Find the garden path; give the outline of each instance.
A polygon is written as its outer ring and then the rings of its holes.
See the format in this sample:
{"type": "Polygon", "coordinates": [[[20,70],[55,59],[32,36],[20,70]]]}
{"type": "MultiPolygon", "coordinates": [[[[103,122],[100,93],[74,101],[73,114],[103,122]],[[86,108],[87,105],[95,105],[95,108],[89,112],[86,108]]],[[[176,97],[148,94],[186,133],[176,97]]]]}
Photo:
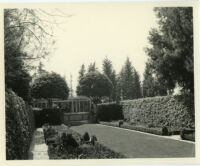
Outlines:
{"type": "Polygon", "coordinates": [[[30,159],[37,160],[47,160],[49,159],[48,152],[48,148],[46,144],[45,143],[44,137],[43,130],[42,128],[37,128],[34,133],[32,141],[29,152],[29,159],[32,160],[30,159]]]}
{"type": "Polygon", "coordinates": [[[70,127],[74,130],[82,134],[87,131],[90,135],[96,135],[97,138],[99,142],[113,150],[117,152],[120,152],[130,158],[151,158],[182,157],[195,157],[195,144],[193,143],[180,141],[180,140],[171,139],[164,137],[153,135],[143,133],[132,130],[124,130],[124,129],[107,126],[102,125],[98,124],[85,124],[83,125],[70,127]]]}

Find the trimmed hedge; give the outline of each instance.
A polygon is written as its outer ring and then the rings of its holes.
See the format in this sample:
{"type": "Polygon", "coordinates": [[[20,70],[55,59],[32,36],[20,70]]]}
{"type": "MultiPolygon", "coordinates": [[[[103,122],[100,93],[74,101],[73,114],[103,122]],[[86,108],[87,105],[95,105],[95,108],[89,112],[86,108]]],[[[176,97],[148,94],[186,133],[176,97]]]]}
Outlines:
{"type": "MultiPolygon", "coordinates": [[[[162,128],[158,129],[153,128],[149,128],[138,126],[136,126],[124,124],[120,126],[122,128],[133,130],[144,132],[153,134],[158,135],[165,135],[165,133],[163,133],[162,128]]],[[[100,122],[100,124],[111,126],[116,127],[120,127],[119,126],[118,124],[110,122],[100,122]]]]}
{"type": "Polygon", "coordinates": [[[106,103],[102,104],[98,104],[97,107],[97,120],[104,121],[119,120],[124,118],[123,115],[122,110],[122,106],[118,104],[114,103],[106,103]]]}
{"type": "Polygon", "coordinates": [[[27,159],[28,157],[28,152],[30,144],[32,139],[32,135],[34,130],[34,117],[31,107],[25,104],[24,100],[15,94],[12,90],[8,89],[7,89],[5,94],[6,104],[6,154],[6,158],[7,160],[20,159],[27,159]]]}
{"type": "Polygon", "coordinates": [[[121,103],[123,110],[124,119],[134,125],[152,126],[155,127],[167,127],[168,129],[179,130],[183,128],[193,128],[195,127],[194,116],[194,101],[192,96],[166,96],[162,97],[156,97],[139,99],[135,100],[123,101],[121,103]]]}
{"type": "Polygon", "coordinates": [[[195,130],[191,130],[183,129],[182,131],[181,129],[180,135],[181,139],[186,140],[195,141],[195,130]]]}
{"type": "Polygon", "coordinates": [[[41,127],[43,124],[48,123],[52,125],[58,125],[62,124],[63,120],[63,114],[64,110],[60,109],[59,109],[53,108],[55,109],[49,109],[35,110],[34,113],[35,117],[35,121],[36,127],[41,127]]]}

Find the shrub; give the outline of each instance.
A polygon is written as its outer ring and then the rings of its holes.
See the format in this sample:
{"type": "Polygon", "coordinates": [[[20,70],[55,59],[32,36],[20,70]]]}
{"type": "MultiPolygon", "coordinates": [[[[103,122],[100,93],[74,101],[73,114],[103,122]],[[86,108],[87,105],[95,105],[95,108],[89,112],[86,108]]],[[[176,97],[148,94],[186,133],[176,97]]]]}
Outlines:
{"type": "Polygon", "coordinates": [[[193,130],[182,129],[180,133],[180,135],[181,139],[186,140],[195,141],[195,131],[193,130]]]}
{"type": "Polygon", "coordinates": [[[168,128],[164,126],[163,128],[162,126],[162,135],[166,135],[165,136],[169,135],[168,128]]]}
{"type": "Polygon", "coordinates": [[[90,136],[89,136],[88,132],[85,132],[83,136],[83,141],[89,141],[90,140],[90,136]]]}
{"type": "Polygon", "coordinates": [[[67,149],[71,148],[71,147],[75,148],[78,147],[78,143],[77,142],[73,137],[71,133],[69,133],[65,134],[67,133],[63,133],[61,137],[61,141],[64,148],[67,149]]]}
{"type": "Polygon", "coordinates": [[[118,120],[123,119],[122,108],[122,106],[118,104],[114,103],[108,103],[104,104],[98,104],[97,107],[97,119],[101,121],[105,121],[118,120]]]}
{"type": "Polygon", "coordinates": [[[122,124],[123,126],[123,120],[120,120],[119,122],[119,126],[120,128],[122,124]]]}
{"type": "Polygon", "coordinates": [[[94,135],[92,135],[91,140],[91,144],[94,145],[97,140],[97,137],[94,135]]]}
{"type": "Polygon", "coordinates": [[[6,89],[6,97],[5,95],[6,103],[6,153],[6,158],[7,160],[18,159],[27,159],[28,157],[28,152],[32,137],[32,136],[34,129],[34,118],[33,113],[31,107],[26,104],[25,103],[22,98],[18,97],[12,90],[8,89],[6,89]]]}

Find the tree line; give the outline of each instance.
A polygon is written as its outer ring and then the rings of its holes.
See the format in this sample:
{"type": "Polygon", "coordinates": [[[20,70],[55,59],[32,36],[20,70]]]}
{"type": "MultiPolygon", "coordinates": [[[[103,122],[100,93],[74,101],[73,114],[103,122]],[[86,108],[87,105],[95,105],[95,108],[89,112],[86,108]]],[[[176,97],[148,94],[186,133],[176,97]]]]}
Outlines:
{"type": "MultiPolygon", "coordinates": [[[[173,93],[174,88],[178,86],[182,88],[182,93],[187,93],[194,94],[194,90],[193,41],[193,12],[192,7],[163,7],[154,9],[156,15],[158,19],[158,28],[150,30],[148,40],[151,46],[145,49],[148,58],[145,69],[143,82],[141,82],[140,77],[138,73],[132,64],[129,58],[127,58],[120,72],[116,74],[111,61],[107,58],[103,59],[102,69],[102,73],[100,73],[95,63],[91,63],[86,72],[86,67],[82,65],[79,73],[79,77],[77,89],[77,94],[89,96],[94,98],[96,102],[102,100],[112,101],[134,99],[145,97],[161,96],[173,93]]],[[[29,73],[35,67],[32,62],[45,58],[50,50],[45,43],[52,37],[46,25],[39,17],[42,11],[29,9],[4,9],[4,42],[5,64],[5,83],[6,87],[11,89],[25,100],[29,100],[36,94],[35,90],[31,90],[31,87],[36,87],[31,83],[35,82],[29,73]]],[[[63,77],[57,80],[62,80],[59,84],[60,87],[66,86],[65,95],[62,94],[62,98],[67,98],[69,89],[63,77]]],[[[53,74],[57,79],[59,74],[51,73],[46,73],[44,79],[48,78],[55,82],[56,81],[52,77],[53,74]]],[[[36,82],[38,86],[42,87],[41,84],[45,82],[40,78],[40,83],[36,82]]],[[[43,87],[47,87],[55,89],[56,86],[45,86],[45,83],[43,87]]],[[[38,66],[42,72],[41,64],[38,66]]],[[[49,89],[44,93],[49,94],[49,89]]],[[[46,83],[49,84],[48,80],[46,83]]]]}
{"type": "Polygon", "coordinates": [[[97,96],[101,97],[102,100],[107,101],[115,101],[124,99],[125,100],[130,99],[134,99],[142,97],[141,91],[141,87],[140,78],[138,73],[131,63],[129,58],[127,57],[126,61],[121,70],[119,74],[115,74],[117,73],[113,67],[111,60],[110,61],[107,57],[103,60],[102,67],[102,74],[96,66],[95,62],[90,64],[89,65],[87,71],[84,64],[82,64],[79,73],[78,84],[76,92],[77,92],[77,95],[82,95],[91,96],[91,92],[95,92],[97,96]]]}

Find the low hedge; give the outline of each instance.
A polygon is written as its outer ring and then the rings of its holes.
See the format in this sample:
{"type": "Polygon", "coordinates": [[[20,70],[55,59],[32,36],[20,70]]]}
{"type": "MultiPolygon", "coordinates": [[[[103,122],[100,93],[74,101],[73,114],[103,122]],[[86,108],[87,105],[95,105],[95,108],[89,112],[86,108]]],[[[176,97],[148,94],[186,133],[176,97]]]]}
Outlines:
{"type": "Polygon", "coordinates": [[[123,111],[124,119],[128,122],[132,124],[137,125],[157,127],[166,127],[175,130],[180,130],[183,128],[194,128],[195,126],[194,109],[194,103],[193,96],[189,95],[184,95],[180,96],[172,96],[152,97],[133,100],[121,101],[120,105],[121,104],[123,108],[123,111]]]}
{"type": "Polygon", "coordinates": [[[28,159],[28,152],[32,137],[32,136],[34,129],[34,116],[32,110],[32,108],[26,104],[25,104],[24,100],[15,94],[12,90],[8,89],[6,89],[5,97],[6,101],[5,103],[6,105],[6,110],[5,108],[6,114],[6,158],[7,160],[11,160],[18,159],[16,160],[23,159],[28,159]]]}
{"type": "MultiPolygon", "coordinates": [[[[139,126],[135,126],[126,124],[122,124],[120,127],[122,128],[134,130],[148,133],[159,135],[165,135],[167,134],[163,132],[162,128],[157,128],[159,129],[153,128],[148,128],[139,126]]],[[[102,122],[101,120],[100,124],[111,126],[115,127],[119,127],[119,125],[115,123],[107,122],[102,122]]]]}
{"type": "Polygon", "coordinates": [[[122,110],[122,106],[118,104],[114,103],[106,103],[102,104],[98,104],[97,107],[97,120],[102,121],[108,121],[115,120],[119,120],[124,118],[123,115],[122,110]]]}
{"type": "Polygon", "coordinates": [[[182,131],[181,129],[180,135],[181,139],[186,140],[195,141],[195,130],[193,130],[183,129],[182,131]]]}

